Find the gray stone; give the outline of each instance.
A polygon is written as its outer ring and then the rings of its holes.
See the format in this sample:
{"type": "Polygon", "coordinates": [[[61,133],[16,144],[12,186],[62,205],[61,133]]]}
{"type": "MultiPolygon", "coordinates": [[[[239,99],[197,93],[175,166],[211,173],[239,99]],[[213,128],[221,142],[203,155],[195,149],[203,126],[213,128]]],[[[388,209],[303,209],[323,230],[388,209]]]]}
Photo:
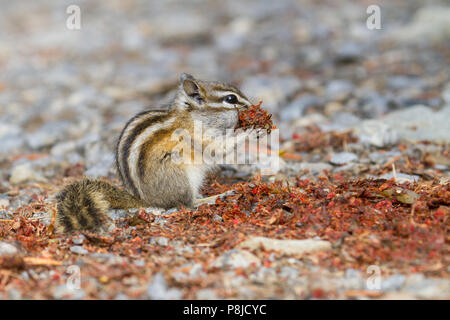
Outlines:
{"type": "Polygon", "coordinates": [[[369,119],[377,118],[381,116],[387,112],[389,108],[390,99],[387,97],[381,95],[374,91],[370,91],[363,96],[361,104],[360,109],[364,117],[371,118],[369,119]]]}
{"type": "Polygon", "coordinates": [[[13,198],[12,201],[10,201],[9,209],[14,210],[25,205],[29,204],[33,199],[30,195],[26,194],[19,194],[19,195],[13,198]]]}
{"type": "Polygon", "coordinates": [[[81,235],[74,236],[72,239],[72,242],[76,245],[81,245],[84,241],[85,239],[86,241],[86,237],[85,236],[81,234],[81,235]]]}
{"type": "Polygon", "coordinates": [[[333,169],[333,166],[327,163],[312,163],[304,162],[300,163],[296,162],[287,162],[286,165],[286,170],[288,171],[292,171],[297,173],[301,171],[305,171],[307,170],[314,174],[319,174],[324,171],[327,170],[329,171],[333,169]]]}
{"type": "Polygon", "coordinates": [[[355,269],[349,268],[345,270],[345,273],[344,277],[347,278],[355,278],[361,277],[361,271],[355,269]]]}
{"type": "Polygon", "coordinates": [[[181,243],[180,242],[176,247],[175,245],[176,249],[177,252],[182,254],[186,253],[190,253],[190,254],[194,253],[194,249],[189,245],[183,245],[182,241],[181,243]]]}
{"type": "Polygon", "coordinates": [[[114,298],[114,300],[128,300],[130,299],[126,294],[122,293],[118,293],[114,298]]]}
{"type": "Polygon", "coordinates": [[[319,113],[312,113],[307,115],[306,115],[301,118],[296,120],[293,124],[294,127],[305,127],[313,125],[321,125],[328,122],[329,121],[326,117],[319,113]]]}
{"type": "Polygon", "coordinates": [[[22,148],[25,143],[25,139],[21,136],[15,135],[7,135],[5,136],[0,138],[0,154],[19,150],[22,148]]]}
{"type": "Polygon", "coordinates": [[[8,212],[7,210],[1,209],[0,210],[0,219],[11,219],[13,217],[12,213],[8,212]]]}
{"type": "Polygon", "coordinates": [[[350,95],[354,89],[354,85],[350,82],[345,80],[334,80],[330,82],[329,82],[327,86],[326,85],[325,93],[329,101],[343,101],[347,99],[350,95]]]}
{"type": "Polygon", "coordinates": [[[33,169],[30,163],[26,163],[15,166],[12,170],[11,177],[10,176],[9,182],[12,184],[18,184],[32,180],[37,181],[45,182],[46,180],[41,173],[37,172],[34,168],[33,169]]]}
{"type": "Polygon", "coordinates": [[[301,117],[306,109],[311,107],[324,105],[323,99],[314,95],[306,94],[294,100],[286,106],[280,111],[280,119],[283,121],[292,121],[297,119],[301,117]]]}
{"type": "Polygon", "coordinates": [[[358,160],[358,156],[356,154],[347,152],[340,152],[342,153],[337,153],[332,156],[330,160],[331,163],[336,165],[340,165],[344,164],[358,160]]]}
{"type": "Polygon", "coordinates": [[[21,300],[22,298],[22,293],[18,290],[14,288],[12,288],[7,291],[7,299],[10,300],[21,300]]]}
{"type": "Polygon", "coordinates": [[[13,245],[7,242],[1,241],[0,242],[0,256],[10,256],[14,255],[18,253],[18,249],[13,245]]]}
{"type": "Polygon", "coordinates": [[[347,63],[351,62],[355,62],[361,58],[363,54],[363,50],[362,46],[354,42],[345,42],[345,43],[338,47],[336,51],[336,58],[337,62],[347,63]]]}
{"type": "Polygon", "coordinates": [[[163,225],[167,223],[167,219],[166,219],[162,217],[156,216],[154,222],[155,223],[156,223],[162,226],[163,225]]]}
{"type": "Polygon", "coordinates": [[[203,268],[201,264],[197,263],[188,263],[181,266],[172,272],[172,277],[176,279],[178,281],[186,281],[184,280],[203,278],[207,275],[203,272],[203,268]],[[188,268],[189,268],[189,272],[183,271],[188,268]]]}
{"type": "Polygon", "coordinates": [[[169,239],[165,237],[152,237],[150,240],[150,244],[156,244],[160,246],[168,246],[169,242],[169,239]]]}
{"type": "Polygon", "coordinates": [[[70,251],[76,254],[85,255],[89,253],[89,251],[82,247],[83,246],[72,246],[70,247],[70,251]]]}
{"type": "Polygon", "coordinates": [[[32,215],[32,219],[38,219],[42,223],[45,225],[49,226],[51,223],[53,212],[51,211],[39,211],[41,212],[37,212],[32,215]]]}
{"type": "Polygon", "coordinates": [[[382,279],[381,284],[381,290],[384,291],[392,291],[401,289],[405,282],[406,278],[405,276],[401,275],[397,274],[399,275],[393,275],[385,279],[382,279]]]}
{"type": "Polygon", "coordinates": [[[188,8],[181,14],[173,15],[175,14],[170,13],[154,15],[151,22],[154,28],[161,29],[156,36],[166,40],[191,40],[196,38],[205,37],[209,34],[210,30],[208,22],[209,16],[188,8]],[[164,24],[164,29],[159,27],[164,24]]]}
{"type": "Polygon", "coordinates": [[[78,146],[77,142],[75,141],[64,141],[66,142],[61,142],[56,144],[51,148],[50,153],[51,155],[56,156],[64,156],[74,151],[78,146]]]}
{"type": "Polygon", "coordinates": [[[0,194],[0,207],[8,207],[10,203],[9,196],[5,194],[0,194]]]}
{"type": "MultiPolygon", "coordinates": [[[[360,123],[361,119],[355,115],[351,113],[345,112],[340,112],[333,116],[333,120],[334,124],[338,124],[339,125],[337,129],[344,130],[348,128],[352,127],[360,123]]],[[[323,126],[324,125],[320,126],[323,127],[323,126]]]]}
{"type": "Polygon", "coordinates": [[[246,268],[252,265],[257,266],[261,265],[260,259],[248,251],[242,250],[233,249],[225,253],[221,256],[216,259],[212,264],[211,262],[211,267],[222,268],[226,267],[237,268],[246,268]]]}
{"type": "Polygon", "coordinates": [[[401,155],[400,151],[392,150],[391,151],[383,152],[373,152],[369,154],[369,159],[374,163],[385,163],[390,160],[395,158],[396,157],[401,155]]]}
{"type": "Polygon", "coordinates": [[[85,291],[81,288],[73,288],[72,286],[65,284],[64,284],[57,286],[53,291],[53,298],[58,300],[63,299],[67,299],[80,300],[84,298],[85,296],[85,291]]]}
{"type": "Polygon", "coordinates": [[[145,260],[141,259],[137,260],[136,259],[133,263],[137,266],[140,267],[144,267],[146,263],[145,264],[145,260]]]}
{"type": "Polygon", "coordinates": [[[34,149],[38,149],[44,147],[52,145],[61,139],[65,137],[67,130],[70,126],[70,123],[65,121],[60,121],[58,122],[50,122],[46,123],[36,131],[26,136],[27,142],[30,147],[34,149]]]}
{"type": "Polygon", "coordinates": [[[446,143],[450,142],[450,126],[448,126],[448,120],[450,117],[450,106],[446,106],[436,113],[429,108],[420,105],[403,110],[396,111],[389,114],[379,120],[371,120],[365,121],[359,126],[355,130],[361,141],[362,142],[368,142],[373,145],[380,147],[390,144],[395,143],[400,139],[407,139],[413,141],[418,141],[427,140],[439,143],[446,143]]]}
{"type": "Polygon", "coordinates": [[[107,213],[109,218],[113,220],[114,221],[123,218],[127,218],[128,216],[128,214],[126,210],[122,209],[109,209],[107,213]]]}
{"type": "Polygon", "coordinates": [[[90,254],[91,257],[94,258],[99,261],[109,264],[114,265],[114,264],[119,265],[127,261],[128,260],[124,257],[119,256],[111,253],[107,253],[95,252],[90,254]]]}
{"type": "Polygon", "coordinates": [[[262,247],[266,250],[271,250],[278,251],[283,254],[292,255],[302,255],[308,253],[319,251],[325,251],[331,249],[331,243],[327,241],[315,239],[293,240],[281,240],[263,237],[252,237],[239,244],[239,248],[248,248],[252,250],[258,249],[262,247]]]}
{"type": "MultiPolygon", "coordinates": [[[[418,181],[420,177],[416,175],[411,175],[400,173],[396,173],[395,175],[396,181],[401,182],[416,182],[418,181]]],[[[394,173],[390,172],[382,175],[378,178],[389,180],[393,178],[394,177],[394,173]]]]}
{"type": "Polygon", "coordinates": [[[362,274],[360,271],[351,268],[347,268],[349,269],[346,269],[345,274],[343,278],[338,279],[338,283],[341,287],[346,289],[347,290],[362,290],[366,289],[366,279],[362,274]]]}
{"type": "Polygon", "coordinates": [[[395,90],[405,89],[409,89],[413,87],[422,87],[423,85],[421,80],[419,77],[405,76],[392,76],[387,79],[387,85],[391,88],[395,90]]]}
{"type": "Polygon", "coordinates": [[[399,136],[397,132],[393,128],[382,121],[374,120],[368,120],[363,122],[355,128],[355,132],[359,139],[360,143],[371,145],[377,147],[383,147],[391,145],[397,143],[399,140],[399,136]]]}
{"type": "Polygon", "coordinates": [[[415,141],[428,140],[435,142],[450,142],[450,127],[448,124],[448,119],[450,119],[450,105],[437,112],[434,112],[430,109],[424,106],[416,106],[405,110],[394,112],[385,117],[383,121],[395,129],[398,133],[399,137],[415,141]]]}
{"type": "Polygon", "coordinates": [[[299,271],[299,270],[290,266],[283,266],[280,271],[279,276],[283,278],[285,277],[286,278],[294,279],[298,277],[300,272],[299,271]]]}
{"type": "Polygon", "coordinates": [[[224,33],[220,35],[215,39],[215,40],[218,47],[223,50],[226,51],[230,51],[238,49],[244,44],[245,44],[245,38],[243,35],[237,34],[224,33]]]}
{"type": "Polygon", "coordinates": [[[357,172],[358,168],[358,165],[355,163],[347,163],[349,164],[342,165],[338,167],[337,167],[332,171],[335,173],[347,171],[350,171],[354,173],[357,172]]]}
{"type": "Polygon", "coordinates": [[[257,98],[258,101],[262,99],[264,108],[271,112],[275,112],[279,106],[286,102],[288,98],[298,91],[302,86],[300,80],[291,76],[282,77],[264,76],[257,76],[245,80],[241,87],[242,91],[248,93],[257,98]]]}
{"type": "Polygon", "coordinates": [[[450,8],[445,6],[428,6],[418,9],[411,22],[410,23],[395,30],[390,34],[388,36],[396,41],[404,43],[416,43],[420,44],[425,42],[440,43],[444,44],[446,41],[450,40],[450,8]]]}
{"type": "Polygon", "coordinates": [[[214,300],[218,299],[218,298],[215,292],[211,289],[201,289],[196,291],[196,299],[203,300],[214,300]]]}
{"type": "Polygon", "coordinates": [[[182,294],[181,290],[174,288],[168,288],[164,275],[160,272],[155,275],[152,282],[147,287],[147,295],[150,299],[155,300],[177,300],[182,298],[182,294]]]}
{"type": "Polygon", "coordinates": [[[450,280],[441,278],[427,278],[420,274],[414,274],[407,277],[404,285],[402,289],[403,290],[411,293],[415,296],[420,299],[447,299],[450,295],[450,280]]]}
{"type": "Polygon", "coordinates": [[[448,83],[444,88],[442,91],[442,98],[448,106],[449,104],[450,106],[450,83],[448,83]]]}
{"type": "Polygon", "coordinates": [[[88,165],[87,171],[85,173],[87,177],[96,178],[104,176],[108,176],[110,171],[114,164],[114,154],[110,152],[105,150],[105,148],[100,146],[99,144],[95,144],[89,151],[86,156],[88,165]]]}
{"type": "Polygon", "coordinates": [[[22,130],[18,125],[2,121],[0,121],[0,139],[9,136],[17,136],[21,134],[22,132],[22,130]]]}

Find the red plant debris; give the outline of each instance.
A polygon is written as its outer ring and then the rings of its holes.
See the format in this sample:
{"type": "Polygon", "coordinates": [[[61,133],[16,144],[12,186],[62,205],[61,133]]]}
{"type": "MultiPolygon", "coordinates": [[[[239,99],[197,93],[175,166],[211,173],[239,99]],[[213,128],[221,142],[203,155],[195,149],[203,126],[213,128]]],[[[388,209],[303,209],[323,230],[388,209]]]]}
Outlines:
{"type": "MultiPolygon", "coordinates": [[[[332,243],[332,250],[308,255],[302,259],[316,265],[334,270],[357,269],[365,271],[369,265],[377,264],[406,273],[420,272],[433,276],[448,277],[450,240],[449,231],[450,184],[440,184],[435,182],[397,184],[391,180],[367,180],[343,181],[339,177],[324,176],[315,181],[297,178],[294,185],[286,185],[281,182],[267,182],[258,176],[251,181],[231,184],[214,183],[210,188],[215,192],[235,191],[233,195],[217,199],[214,205],[203,204],[197,210],[183,209],[171,214],[158,217],[167,220],[163,224],[157,223],[154,215],[139,211],[134,218],[122,218],[117,222],[117,226],[109,235],[101,235],[85,232],[82,247],[90,253],[84,256],[83,277],[98,279],[95,285],[87,280],[82,284],[88,298],[114,298],[113,293],[124,292],[131,297],[140,297],[145,289],[145,285],[154,273],[161,271],[167,275],[171,284],[185,288],[183,298],[194,298],[196,290],[210,286],[220,279],[222,272],[209,264],[224,252],[234,248],[249,235],[283,239],[302,239],[319,237],[332,243]],[[204,279],[184,281],[171,277],[187,261],[200,263],[207,275],[204,279]],[[397,188],[416,192],[420,197],[411,205],[385,196],[382,191],[397,188]],[[113,254],[118,257],[125,257],[106,265],[91,257],[93,253],[113,254]],[[170,239],[170,244],[166,246],[156,245],[150,240],[155,237],[164,237],[170,239]],[[180,254],[172,243],[178,242],[190,245],[192,249],[180,254]],[[132,263],[133,259],[143,260],[144,268],[132,263]],[[221,222],[214,218],[221,215],[221,222]],[[143,289],[136,289],[140,284],[143,289]],[[136,284],[131,287],[128,282],[136,284]]],[[[9,221],[1,221],[0,226],[0,239],[16,244],[20,254],[0,258],[0,292],[5,292],[9,287],[22,288],[25,296],[35,298],[52,298],[49,286],[64,282],[68,275],[66,269],[81,257],[70,250],[78,235],[54,235],[51,227],[29,218],[34,213],[46,210],[54,210],[54,205],[45,204],[40,200],[25,207],[9,221]],[[35,278],[38,272],[51,269],[51,276],[44,279],[35,278]],[[32,282],[17,276],[25,271],[30,275],[32,282]]],[[[311,296],[317,298],[332,297],[334,293],[327,293],[320,289],[314,289],[311,296]]],[[[245,275],[255,267],[236,269],[238,274],[245,275]]],[[[263,258],[262,262],[267,268],[273,262],[263,258]]],[[[234,297],[225,290],[221,293],[226,297],[234,297]]]]}
{"type": "Polygon", "coordinates": [[[261,108],[262,100],[256,105],[252,105],[248,108],[244,110],[239,112],[239,122],[236,128],[247,129],[254,128],[252,129],[261,128],[267,130],[269,134],[273,128],[274,130],[275,128],[271,119],[272,115],[268,113],[268,111],[261,108]]]}
{"type": "MultiPolygon", "coordinates": [[[[81,178],[83,165],[62,168],[53,181],[6,187],[1,191],[12,197],[28,193],[32,202],[10,210],[11,219],[0,219],[0,241],[13,245],[17,252],[11,255],[0,254],[0,295],[6,298],[11,289],[20,290],[22,298],[37,299],[62,298],[55,288],[67,283],[72,265],[79,265],[81,270],[81,286],[85,299],[112,299],[122,294],[129,298],[148,298],[147,287],[157,273],[162,271],[169,287],[180,289],[183,298],[194,300],[201,289],[213,289],[219,298],[242,298],[238,290],[227,287],[223,278],[230,277],[229,269],[213,264],[228,251],[239,248],[239,244],[250,237],[259,236],[275,239],[312,239],[316,237],[331,243],[331,250],[288,256],[262,248],[250,250],[259,262],[232,269],[233,277],[241,277],[248,280],[262,268],[270,268],[278,271],[291,260],[301,262],[300,266],[295,264],[301,274],[311,279],[324,277],[323,273],[316,276],[311,267],[341,276],[350,268],[366,273],[369,266],[377,265],[383,268],[383,275],[419,273],[427,277],[448,278],[450,261],[450,183],[431,165],[435,163],[447,163],[450,154],[446,146],[435,151],[407,155],[403,150],[411,150],[411,145],[397,144],[400,154],[376,164],[359,165],[357,174],[363,172],[376,176],[390,172],[393,165],[401,172],[420,176],[419,181],[402,183],[383,179],[367,179],[348,171],[331,173],[324,171],[316,176],[300,171],[296,176],[262,177],[243,178],[217,176],[204,185],[203,194],[207,196],[228,192],[226,196],[217,198],[214,204],[204,204],[196,209],[185,208],[158,213],[153,210],[140,209],[115,220],[112,231],[102,235],[86,232],[69,235],[54,233],[53,226],[56,209],[55,203],[48,200],[62,185],[81,178]],[[201,268],[202,276],[188,276],[195,269],[201,268]],[[44,224],[40,216],[47,216],[51,221],[44,224]]],[[[383,297],[382,291],[350,290],[344,293],[316,284],[292,294],[288,285],[279,279],[259,287],[252,284],[252,289],[261,298],[279,297],[324,299],[328,298],[383,297]]],[[[291,152],[311,151],[326,158],[328,150],[342,150],[353,138],[350,133],[322,133],[311,127],[308,133],[294,137],[291,152]]],[[[364,149],[359,156],[365,157],[374,150],[364,149]]]]}
{"type": "Polygon", "coordinates": [[[300,152],[309,152],[316,149],[333,148],[339,148],[345,146],[345,144],[350,143],[357,142],[358,139],[349,131],[347,132],[338,132],[332,131],[328,132],[324,132],[317,126],[309,126],[305,128],[307,132],[300,135],[295,133],[293,135],[293,140],[295,147],[295,151],[300,152]]]}

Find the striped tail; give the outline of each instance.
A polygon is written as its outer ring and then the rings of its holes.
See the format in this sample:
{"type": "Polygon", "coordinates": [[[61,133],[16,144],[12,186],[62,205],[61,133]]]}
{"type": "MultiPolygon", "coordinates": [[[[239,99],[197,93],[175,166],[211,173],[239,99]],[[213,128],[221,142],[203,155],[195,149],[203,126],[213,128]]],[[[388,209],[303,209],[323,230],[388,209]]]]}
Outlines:
{"type": "Polygon", "coordinates": [[[57,201],[57,214],[55,224],[55,231],[65,233],[84,230],[97,232],[101,230],[106,226],[108,219],[107,210],[111,208],[118,209],[123,209],[145,207],[149,207],[146,203],[123,190],[107,182],[99,180],[84,179],[66,186],[56,197],[57,201]]]}

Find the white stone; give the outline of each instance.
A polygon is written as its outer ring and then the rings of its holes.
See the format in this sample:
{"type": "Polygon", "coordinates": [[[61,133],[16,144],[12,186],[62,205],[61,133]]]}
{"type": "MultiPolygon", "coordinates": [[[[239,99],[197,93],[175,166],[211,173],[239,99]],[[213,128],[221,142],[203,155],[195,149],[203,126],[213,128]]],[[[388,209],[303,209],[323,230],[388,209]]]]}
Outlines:
{"type": "Polygon", "coordinates": [[[293,240],[282,240],[263,237],[252,237],[239,244],[238,248],[248,248],[254,250],[262,247],[266,250],[271,250],[278,251],[281,253],[289,255],[302,255],[306,253],[310,253],[318,251],[323,251],[331,249],[331,243],[327,241],[315,239],[293,240]]]}
{"type": "Polygon", "coordinates": [[[356,133],[359,137],[361,142],[368,142],[374,146],[381,147],[390,144],[395,144],[400,139],[405,139],[413,141],[418,141],[427,140],[440,143],[446,143],[450,142],[450,126],[447,124],[450,117],[450,106],[447,106],[437,112],[432,111],[430,108],[422,105],[417,105],[406,109],[393,112],[378,120],[369,120],[365,121],[359,126],[355,128],[356,133]]]}
{"type": "Polygon", "coordinates": [[[253,254],[248,251],[244,250],[238,250],[234,249],[227,252],[221,256],[216,259],[211,265],[213,267],[222,268],[227,267],[238,268],[240,267],[245,268],[251,266],[253,263],[256,267],[261,265],[260,259],[253,254]]]}
{"type": "Polygon", "coordinates": [[[358,159],[358,157],[356,154],[347,152],[340,152],[342,153],[337,153],[332,156],[330,160],[331,163],[337,165],[345,164],[351,162],[352,162],[358,159]]]}
{"type": "Polygon", "coordinates": [[[147,286],[147,294],[150,299],[157,300],[162,300],[181,299],[182,295],[181,290],[174,288],[168,288],[166,281],[162,273],[160,272],[154,276],[153,280],[154,281],[147,286]]]}
{"type": "Polygon", "coordinates": [[[450,39],[450,7],[438,6],[429,6],[420,8],[413,17],[412,22],[396,30],[389,36],[398,41],[410,43],[422,43],[425,41],[430,41],[436,43],[444,43],[450,39]]]}
{"type": "Polygon", "coordinates": [[[267,76],[257,76],[246,79],[242,85],[242,91],[251,93],[256,98],[254,102],[263,101],[263,107],[271,112],[275,112],[279,106],[286,102],[288,98],[297,92],[302,86],[302,84],[298,78],[289,76],[276,78],[267,76]]]}
{"type": "Polygon", "coordinates": [[[80,246],[72,246],[71,248],[70,246],[70,251],[77,254],[84,255],[89,253],[89,251],[84,248],[80,246]]]}
{"type": "Polygon", "coordinates": [[[0,244],[0,256],[11,256],[17,254],[18,252],[17,248],[13,245],[9,243],[1,241],[0,244]]]}
{"type": "Polygon", "coordinates": [[[32,180],[38,181],[45,182],[46,180],[42,175],[34,170],[29,163],[25,163],[25,164],[18,165],[13,168],[12,171],[9,181],[11,184],[17,184],[32,180]]]}

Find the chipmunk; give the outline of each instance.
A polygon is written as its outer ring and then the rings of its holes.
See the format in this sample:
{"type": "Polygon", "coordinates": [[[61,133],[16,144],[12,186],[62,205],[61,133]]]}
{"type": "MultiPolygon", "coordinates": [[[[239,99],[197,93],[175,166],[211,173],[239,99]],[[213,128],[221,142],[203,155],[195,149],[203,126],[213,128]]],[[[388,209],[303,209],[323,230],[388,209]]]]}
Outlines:
{"type": "MultiPolygon", "coordinates": [[[[80,230],[101,231],[108,219],[107,212],[109,208],[123,209],[149,207],[169,208],[192,207],[199,194],[206,173],[214,168],[214,164],[189,162],[189,163],[172,161],[173,151],[178,142],[172,138],[176,130],[186,130],[192,138],[194,134],[194,121],[200,121],[204,129],[212,129],[215,134],[225,136],[227,129],[235,128],[238,122],[238,112],[244,108],[248,108],[251,104],[245,95],[233,86],[219,82],[199,80],[184,72],[180,77],[180,83],[174,101],[167,110],[150,110],[139,113],[129,120],[120,134],[115,153],[117,170],[124,185],[125,190],[101,180],[85,179],[66,186],[57,196],[57,214],[55,222],[55,230],[61,232],[70,232],[80,230]]],[[[199,145],[204,146],[205,141],[201,141],[199,145]]]]}

